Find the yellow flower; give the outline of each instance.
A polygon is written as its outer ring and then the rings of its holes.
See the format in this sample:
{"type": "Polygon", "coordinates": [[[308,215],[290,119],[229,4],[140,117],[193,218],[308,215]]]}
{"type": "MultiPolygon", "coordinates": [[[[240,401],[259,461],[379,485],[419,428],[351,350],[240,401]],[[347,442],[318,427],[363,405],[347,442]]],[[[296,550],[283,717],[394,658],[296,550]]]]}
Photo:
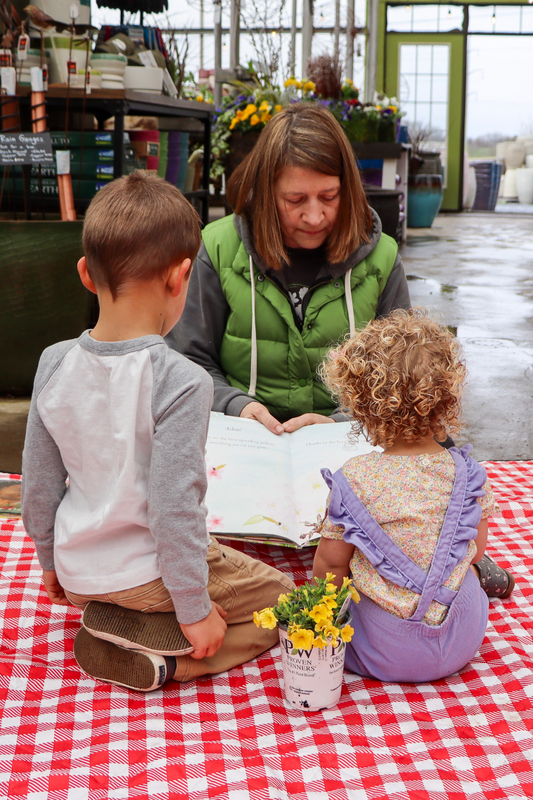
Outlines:
{"type": "Polygon", "coordinates": [[[233,129],[240,120],[238,117],[234,117],[231,122],[229,128],[229,130],[233,130],[233,129]]]}
{"type": "Polygon", "coordinates": [[[302,88],[304,92],[310,92],[315,90],[315,83],[309,80],[304,83],[302,88]]]}
{"type": "Polygon", "coordinates": [[[322,602],[329,609],[327,610],[331,610],[335,608],[337,604],[337,600],[336,599],[337,595],[333,595],[328,595],[323,597],[322,602]]]}
{"type": "Polygon", "coordinates": [[[327,583],[331,583],[334,580],[335,576],[333,573],[328,572],[325,577],[325,579],[327,583]]]}
{"type": "Polygon", "coordinates": [[[350,591],[352,601],[356,603],[360,603],[360,596],[358,592],[355,588],[352,588],[351,593],[350,591]]]}
{"type": "Polygon", "coordinates": [[[279,104],[278,104],[274,107],[276,112],[280,112],[282,110],[282,106],[279,104]]]}
{"type": "Polygon", "coordinates": [[[288,598],[289,599],[287,594],[285,594],[283,593],[279,595],[277,602],[277,604],[288,602],[288,598]]]}
{"type": "Polygon", "coordinates": [[[321,625],[327,623],[331,620],[331,615],[330,610],[325,603],[322,603],[317,605],[309,612],[309,616],[314,620],[317,625],[321,625]]]}
{"type": "Polygon", "coordinates": [[[326,624],[322,629],[322,633],[327,639],[331,638],[336,640],[339,636],[340,631],[337,627],[332,624],[326,624]]]}
{"type": "Polygon", "coordinates": [[[341,588],[344,589],[351,584],[351,578],[346,576],[343,579],[343,583],[341,588]]]}
{"type": "Polygon", "coordinates": [[[272,115],[265,111],[266,112],[263,112],[260,118],[260,122],[265,123],[267,123],[272,117],[272,115]]]}
{"type": "Polygon", "coordinates": [[[258,124],[260,121],[259,117],[255,113],[251,116],[250,121],[250,122],[252,126],[258,124]]]}
{"type": "Polygon", "coordinates": [[[341,629],[340,633],[341,637],[344,642],[350,642],[352,638],[354,633],[354,629],[348,624],[341,629]]]}
{"type": "Polygon", "coordinates": [[[248,116],[256,112],[257,108],[255,104],[251,103],[246,106],[245,111],[245,112],[248,116]]]}
{"type": "Polygon", "coordinates": [[[271,608],[266,608],[259,612],[254,612],[254,621],[257,626],[265,628],[272,630],[277,627],[277,620],[271,608]]]}
{"type": "Polygon", "coordinates": [[[236,114],[236,116],[239,120],[243,118],[244,113],[242,109],[237,109],[236,114]]]}
{"type": "Polygon", "coordinates": [[[379,110],[383,109],[382,108],[382,106],[380,105],[376,105],[376,109],[379,110]]]}
{"type": "Polygon", "coordinates": [[[324,638],[320,637],[316,637],[313,642],[313,647],[323,649],[327,646],[327,642],[324,638]]]}
{"type": "Polygon", "coordinates": [[[336,594],[337,590],[337,586],[336,585],[332,583],[328,583],[327,585],[326,583],[326,592],[331,595],[332,594],[336,594]]]}
{"type": "Polygon", "coordinates": [[[308,649],[312,647],[315,638],[313,631],[293,626],[288,631],[288,635],[295,649],[308,649]]]}
{"type": "Polygon", "coordinates": [[[259,111],[268,111],[270,107],[268,102],[266,100],[262,102],[259,107],[259,111]]]}
{"type": "Polygon", "coordinates": [[[392,110],[393,113],[396,113],[397,111],[397,107],[392,105],[391,104],[388,108],[392,110]]]}
{"type": "Polygon", "coordinates": [[[349,85],[353,85],[353,81],[351,79],[347,79],[346,78],[345,83],[349,85]]]}
{"type": "Polygon", "coordinates": [[[302,87],[302,83],[300,81],[296,81],[295,84],[295,85],[297,89],[301,89],[302,87]]]}
{"type": "Polygon", "coordinates": [[[199,102],[203,102],[204,99],[203,96],[204,95],[198,94],[195,99],[199,102]]]}
{"type": "Polygon", "coordinates": [[[286,80],[284,84],[285,88],[288,88],[292,86],[297,86],[298,83],[295,78],[290,78],[286,80]]]}

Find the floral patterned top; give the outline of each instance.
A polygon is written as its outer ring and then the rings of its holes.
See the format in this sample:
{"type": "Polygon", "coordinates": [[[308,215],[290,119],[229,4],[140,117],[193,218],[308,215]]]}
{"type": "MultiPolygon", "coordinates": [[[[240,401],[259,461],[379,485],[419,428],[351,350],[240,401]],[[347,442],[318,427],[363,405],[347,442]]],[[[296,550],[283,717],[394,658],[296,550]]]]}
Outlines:
{"type": "MultiPolygon", "coordinates": [[[[342,470],[348,482],[370,513],[395,543],[418,565],[428,572],[452,492],[455,476],[455,464],[450,452],[444,450],[438,453],[408,456],[388,455],[375,451],[354,458],[345,463],[342,470]]],[[[356,546],[350,565],[355,586],[385,610],[402,618],[408,618],[416,611],[419,595],[382,578],[356,546]]],[[[476,550],[475,539],[469,543],[466,557],[454,570],[444,585],[456,591],[463,581],[476,550]]],[[[477,499],[481,503],[483,519],[501,512],[495,502],[488,479],[484,485],[485,497],[477,499]]],[[[440,625],[446,615],[448,607],[433,600],[424,619],[427,624],[440,625]]],[[[323,537],[342,540],[344,527],[331,523],[327,515],[319,528],[323,537]]]]}

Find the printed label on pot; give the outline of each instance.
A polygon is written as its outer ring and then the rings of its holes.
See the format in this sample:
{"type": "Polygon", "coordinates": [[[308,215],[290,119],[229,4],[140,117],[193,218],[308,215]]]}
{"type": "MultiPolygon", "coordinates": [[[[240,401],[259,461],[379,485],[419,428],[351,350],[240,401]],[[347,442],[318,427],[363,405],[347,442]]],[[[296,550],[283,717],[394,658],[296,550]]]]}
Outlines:
{"type": "Polygon", "coordinates": [[[315,648],[295,650],[285,630],[280,629],[280,639],[285,688],[285,695],[289,703],[296,708],[313,711],[332,707],[337,704],[341,694],[345,655],[345,644],[340,639],[324,648],[315,648]]]}

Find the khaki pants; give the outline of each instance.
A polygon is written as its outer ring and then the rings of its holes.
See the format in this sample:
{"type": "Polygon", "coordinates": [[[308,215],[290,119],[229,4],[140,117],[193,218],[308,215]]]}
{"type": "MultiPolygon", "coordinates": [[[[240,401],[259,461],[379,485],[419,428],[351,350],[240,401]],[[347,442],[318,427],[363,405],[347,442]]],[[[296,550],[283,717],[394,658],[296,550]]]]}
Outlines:
{"type": "MultiPolygon", "coordinates": [[[[208,674],[215,674],[245,663],[276,644],[278,640],[278,631],[257,628],[253,620],[253,612],[276,604],[279,594],[294,590],[292,580],[274,568],[224,545],[212,538],[208,549],[207,560],[209,569],[208,592],[211,599],[221,605],[227,613],[225,620],[227,627],[223,645],[214,656],[196,660],[189,656],[178,657],[174,680],[186,681],[208,674]]],[[[73,605],[83,609],[91,600],[111,603],[148,613],[174,611],[173,604],[161,578],[141,586],[117,592],[99,595],[80,595],[66,591],[67,596],[73,605]]]]}

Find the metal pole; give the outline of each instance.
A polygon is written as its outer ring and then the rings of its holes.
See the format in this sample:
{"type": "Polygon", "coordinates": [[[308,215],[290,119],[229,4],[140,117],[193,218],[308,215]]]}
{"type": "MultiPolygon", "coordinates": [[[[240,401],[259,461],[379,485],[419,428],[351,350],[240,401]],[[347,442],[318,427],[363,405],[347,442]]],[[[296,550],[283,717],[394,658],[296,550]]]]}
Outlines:
{"type": "Polygon", "coordinates": [[[311,57],[312,51],[313,19],[313,0],[303,0],[303,11],[302,34],[302,77],[306,77],[307,63],[311,57]]]}
{"type": "MultiPolygon", "coordinates": [[[[200,51],[199,55],[200,65],[200,69],[204,69],[204,37],[202,32],[200,35],[200,51]]],[[[200,28],[203,29],[204,25],[204,0],[200,0],[200,28]]]]}
{"type": "Polygon", "coordinates": [[[335,10],[334,33],[334,58],[337,63],[340,61],[340,0],[335,0],[335,10]]]}
{"type": "Polygon", "coordinates": [[[240,0],[231,0],[230,33],[230,69],[234,69],[239,66],[240,56],[239,48],[240,40],[240,0]]]}
{"type": "Polygon", "coordinates": [[[353,81],[354,69],[354,37],[352,32],[355,24],[355,0],[347,0],[346,40],[346,78],[353,81]]]}
{"type": "Polygon", "coordinates": [[[297,19],[297,0],[292,0],[292,13],[291,24],[290,41],[289,64],[289,77],[295,77],[296,63],[296,41],[297,19]]]}
{"type": "Polygon", "coordinates": [[[215,108],[221,107],[222,95],[222,84],[217,79],[217,75],[222,65],[221,61],[222,51],[222,35],[221,12],[221,0],[213,0],[214,12],[214,64],[215,74],[214,97],[215,108]]]}
{"type": "Polygon", "coordinates": [[[365,102],[372,102],[376,91],[377,71],[377,57],[378,43],[377,39],[378,31],[378,24],[379,0],[369,0],[368,5],[368,12],[367,35],[365,88],[365,102]]]}

